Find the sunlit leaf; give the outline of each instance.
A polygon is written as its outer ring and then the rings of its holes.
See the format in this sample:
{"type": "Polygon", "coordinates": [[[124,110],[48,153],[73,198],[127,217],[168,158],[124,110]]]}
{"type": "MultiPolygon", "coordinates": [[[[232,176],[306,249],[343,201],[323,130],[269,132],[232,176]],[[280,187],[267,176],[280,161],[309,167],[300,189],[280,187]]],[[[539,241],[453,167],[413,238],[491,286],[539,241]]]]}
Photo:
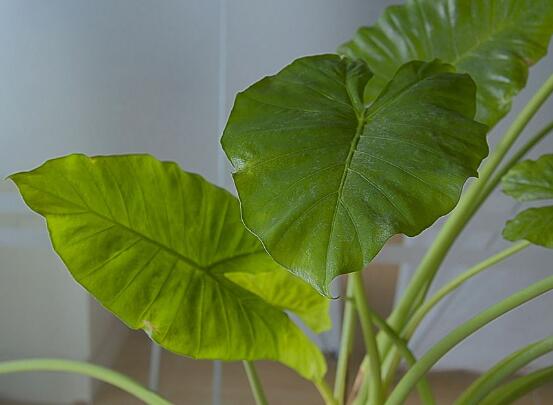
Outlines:
{"type": "Polygon", "coordinates": [[[265,78],[238,95],[222,139],[223,148],[235,168],[234,179],[241,201],[243,221],[260,238],[273,258],[325,294],[329,294],[328,285],[337,275],[361,270],[378,252],[393,234],[416,235],[454,207],[467,177],[476,175],[478,166],[487,153],[485,135],[487,128],[472,119],[475,109],[475,86],[468,75],[452,73],[451,66],[436,62],[413,62],[405,65],[368,109],[362,103],[363,90],[373,77],[364,62],[342,59],[335,55],[322,55],[298,59],[275,76],[265,78]]]}
{"type": "Polygon", "coordinates": [[[303,322],[314,331],[318,333],[328,330],[332,326],[329,314],[329,300],[319,294],[308,284],[284,269],[280,268],[270,272],[256,273],[241,273],[235,272],[226,274],[232,281],[262,297],[266,301],[271,304],[282,309],[291,311],[298,315],[303,322]]]}
{"type": "MultiPolygon", "coordinates": [[[[233,360],[248,359],[270,359],[279,361],[295,369],[306,378],[319,379],[324,375],[326,367],[323,355],[281,309],[294,306],[279,301],[275,292],[258,295],[231,279],[233,272],[264,278],[265,290],[270,291],[270,278],[274,273],[280,289],[289,289],[288,301],[301,300],[295,293],[305,294],[308,300],[318,294],[305,285],[300,289],[295,281],[288,285],[279,275],[283,271],[266,253],[260,243],[241,223],[238,200],[226,191],[210,184],[197,175],[184,172],[174,163],[160,162],[148,155],[136,155],[90,158],[83,155],[70,156],[49,161],[35,170],[11,176],[28,205],[46,218],[53,246],[75,279],[106,307],[132,328],[142,328],[160,345],[174,352],[195,358],[233,360]]],[[[310,316],[317,318],[317,311],[325,308],[314,308],[310,316]]]]}
{"type": "Polygon", "coordinates": [[[401,65],[412,60],[432,60],[436,58],[455,66],[458,72],[468,72],[478,85],[476,120],[492,126],[510,110],[512,98],[525,86],[529,67],[545,55],[553,29],[553,1],[549,0],[407,0],[404,5],[388,7],[374,26],[360,28],[352,40],[341,47],[340,52],[345,55],[365,60],[376,77],[367,88],[366,101],[372,101],[401,65]]]}

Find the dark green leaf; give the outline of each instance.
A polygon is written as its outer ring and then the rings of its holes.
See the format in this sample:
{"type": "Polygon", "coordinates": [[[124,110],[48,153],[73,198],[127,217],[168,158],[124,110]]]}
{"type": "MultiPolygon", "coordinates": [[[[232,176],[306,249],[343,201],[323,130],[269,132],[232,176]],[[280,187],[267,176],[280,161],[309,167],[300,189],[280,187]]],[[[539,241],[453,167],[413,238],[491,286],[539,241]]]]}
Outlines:
{"type": "Polygon", "coordinates": [[[529,67],[545,55],[553,29],[553,0],[407,0],[405,5],[389,7],[374,26],[360,28],[352,40],[341,47],[340,52],[348,56],[365,60],[376,77],[367,88],[366,101],[372,101],[401,65],[412,60],[432,60],[436,58],[455,66],[459,72],[469,73],[478,86],[476,120],[492,126],[510,110],[511,100],[526,84],[529,67]]]}
{"type": "MultiPolygon", "coordinates": [[[[547,199],[553,199],[553,153],[541,157],[536,161],[529,160],[519,163],[509,170],[502,180],[503,191],[520,201],[531,201],[547,199]]],[[[522,240],[553,249],[553,206],[545,206],[547,207],[531,208],[520,213],[513,219],[507,222],[503,232],[505,239],[512,241],[522,240]]]]}
{"type": "Polygon", "coordinates": [[[469,76],[451,73],[451,67],[437,62],[428,63],[414,62],[405,65],[369,108],[365,109],[361,100],[363,89],[372,76],[364,62],[342,59],[335,55],[322,55],[298,59],[275,76],[265,78],[238,95],[222,139],[223,147],[235,169],[234,179],[242,204],[242,215],[246,224],[262,241],[272,257],[327,295],[329,282],[338,275],[360,270],[376,255],[388,238],[397,233],[416,235],[454,207],[466,178],[477,175],[477,167],[487,152],[485,137],[486,127],[472,120],[475,109],[475,86],[469,76]]]}
{"type": "MultiPolygon", "coordinates": [[[[253,277],[270,278],[274,272],[279,288],[290,290],[288,302],[321,298],[315,291],[297,287],[297,280],[288,285],[279,274],[284,271],[266,253],[257,239],[245,229],[241,221],[237,199],[224,190],[210,184],[197,175],[184,172],[174,163],[162,162],[145,155],[89,158],[83,155],[72,155],[49,161],[35,170],[11,176],[29,206],[46,218],[53,245],[75,279],[105,306],[132,328],[142,328],[158,343],[171,351],[196,358],[232,360],[273,359],[294,368],[306,378],[319,379],[324,375],[326,367],[324,359],[319,350],[284,313],[281,308],[294,309],[293,305],[279,302],[274,293],[269,300],[242,287],[232,274],[251,273],[253,277]]],[[[327,311],[323,304],[308,315],[317,319],[316,311],[327,311]]],[[[270,292],[270,282],[266,281],[265,288],[270,292]]],[[[318,319],[327,320],[326,313],[318,319]]]]}

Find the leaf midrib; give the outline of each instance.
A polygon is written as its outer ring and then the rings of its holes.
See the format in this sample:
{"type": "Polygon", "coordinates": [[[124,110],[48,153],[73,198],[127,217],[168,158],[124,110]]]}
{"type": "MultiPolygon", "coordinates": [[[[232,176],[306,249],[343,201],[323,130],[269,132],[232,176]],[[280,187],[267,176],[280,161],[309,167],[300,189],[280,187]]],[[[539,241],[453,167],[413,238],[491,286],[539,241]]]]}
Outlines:
{"type": "MultiPolygon", "coordinates": [[[[327,283],[328,277],[328,255],[330,251],[329,247],[331,242],[336,220],[336,215],[340,203],[343,204],[342,197],[343,190],[347,177],[350,165],[363,131],[365,122],[364,115],[365,111],[361,114],[356,114],[358,122],[357,128],[351,143],[347,158],[344,164],[344,168],[337,193],[336,203],[333,211],[333,215],[330,229],[326,252],[325,271],[325,283],[327,283]]],[[[353,101],[352,103],[352,109],[353,107],[353,101]]]]}
{"type": "MultiPolygon", "coordinates": [[[[358,121],[356,131],[350,145],[348,155],[344,163],[344,167],[337,193],[336,203],[334,208],[326,251],[325,276],[325,283],[328,278],[328,260],[329,248],[333,233],[339,204],[345,205],[342,199],[343,191],[351,165],[351,162],[357,150],[357,147],[363,133],[365,127],[368,121],[390,105],[395,103],[399,99],[404,96],[407,91],[416,86],[426,78],[417,77],[417,79],[407,84],[396,92],[393,97],[387,100],[372,111],[370,107],[364,107],[362,111],[356,111],[354,105],[353,96],[348,92],[352,108],[358,121]]],[[[377,98],[375,102],[379,100],[377,98]]],[[[401,211],[398,210],[402,215],[401,211]]]]}
{"type": "MultiPolygon", "coordinates": [[[[212,276],[210,270],[222,264],[242,257],[261,253],[263,250],[245,253],[225,258],[212,263],[206,266],[201,265],[177,251],[173,248],[155,240],[148,236],[131,228],[130,227],[100,213],[86,204],[83,206],[75,202],[59,196],[53,193],[36,187],[26,183],[26,186],[31,188],[39,192],[47,194],[73,206],[83,209],[107,222],[119,227],[148,242],[169,253],[188,264],[190,266],[198,270],[200,270],[212,276]]],[[[54,215],[61,215],[59,214],[51,214],[54,215]]]]}

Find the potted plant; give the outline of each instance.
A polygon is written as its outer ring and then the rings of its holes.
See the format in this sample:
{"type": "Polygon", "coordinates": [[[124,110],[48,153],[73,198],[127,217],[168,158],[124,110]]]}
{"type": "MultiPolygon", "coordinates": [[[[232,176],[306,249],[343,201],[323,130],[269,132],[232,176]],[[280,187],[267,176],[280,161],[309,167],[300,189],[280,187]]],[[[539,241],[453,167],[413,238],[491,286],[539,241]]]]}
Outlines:
{"type": "MultiPolygon", "coordinates": [[[[543,85],[515,119],[497,146],[489,152],[485,135],[509,112],[512,99],[525,85],[529,67],[545,55],[553,29],[553,3],[549,0],[409,0],[403,5],[388,8],[373,27],[363,27],[334,55],[318,55],[299,58],[273,76],[265,78],[238,94],[220,143],[233,166],[238,198],[170,162],[161,162],[148,155],[86,156],[77,154],[51,160],[34,170],[11,175],[28,207],[45,217],[53,246],[77,282],[132,329],[142,329],[163,348],[188,357],[244,362],[257,404],[267,403],[253,362],[264,359],[282,362],[316,385],[325,403],[401,405],[416,386],[423,404],[435,403],[426,376],[435,363],[462,340],[501,315],[553,288],[552,275],[502,300],[454,329],[418,360],[409,349],[409,340],[423,318],[439,301],[470,278],[532,244],[553,248],[553,206],[526,209],[508,221],[502,235],[514,244],[474,266],[428,297],[429,288],[444,258],[471,217],[500,182],[505,192],[521,201],[553,200],[553,153],[534,161],[522,161],[524,155],[553,129],[550,123],[517,150],[512,146],[553,89],[553,75],[543,85]],[[416,236],[445,214],[450,214],[388,319],[382,319],[369,306],[360,273],[394,234],[416,236]],[[332,280],[347,275],[341,346],[333,389],[325,378],[327,367],[323,354],[286,314],[292,311],[316,333],[331,327],[327,312],[332,280]],[[350,394],[346,393],[346,377],[356,313],[363,332],[366,355],[350,394]],[[395,383],[401,358],[406,361],[409,370],[395,383]],[[469,177],[479,177],[463,192],[463,186],[469,177]]],[[[457,399],[457,404],[507,404],[553,377],[553,368],[547,368],[507,382],[507,378],[536,358],[553,350],[553,336],[523,347],[484,373],[457,399]]],[[[150,404],[168,401],[109,370],[81,363],[44,359],[0,363],[0,373],[38,369],[63,370],[87,374],[121,386],[150,404]]]]}

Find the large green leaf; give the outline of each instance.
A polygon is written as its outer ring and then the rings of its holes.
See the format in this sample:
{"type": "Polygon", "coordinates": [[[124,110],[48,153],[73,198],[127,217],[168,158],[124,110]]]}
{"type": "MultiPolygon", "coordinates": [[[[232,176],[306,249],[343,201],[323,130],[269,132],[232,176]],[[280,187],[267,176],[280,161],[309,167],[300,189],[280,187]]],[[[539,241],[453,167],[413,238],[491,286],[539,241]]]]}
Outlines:
{"type": "MultiPolygon", "coordinates": [[[[174,163],[160,162],[146,155],[89,158],[83,155],[70,156],[49,161],[35,170],[11,176],[28,205],[46,218],[53,245],[75,279],[106,307],[132,328],[142,328],[158,343],[171,351],[196,358],[232,360],[273,359],[294,368],[306,378],[319,379],[325,374],[325,361],[319,350],[287,316],[281,307],[293,309],[293,301],[324,299],[306,285],[300,289],[295,280],[287,284],[279,274],[285,271],[268,256],[259,241],[241,224],[238,200],[224,190],[210,184],[197,175],[184,172],[174,163]],[[274,293],[269,300],[242,287],[238,280],[231,281],[233,272],[259,277],[263,274],[265,289],[270,290],[270,275],[275,274],[277,287],[289,291],[288,303],[280,303],[274,293]]],[[[320,305],[312,311],[326,311],[326,307],[320,305]]],[[[310,312],[308,319],[317,318],[317,313],[310,312]]],[[[319,319],[324,323],[328,315],[320,315],[319,319]]]]}
{"type": "Polygon", "coordinates": [[[376,255],[388,238],[397,233],[416,235],[454,207],[466,178],[476,175],[477,167],[487,152],[485,137],[486,127],[472,120],[475,109],[475,86],[469,76],[452,73],[449,64],[415,62],[406,64],[368,109],[363,106],[362,93],[372,76],[364,62],[343,59],[335,55],[322,55],[298,59],[275,76],[265,78],[238,95],[222,139],[223,147],[235,169],[234,178],[241,202],[243,221],[260,238],[273,258],[326,294],[331,280],[341,274],[360,270],[376,255]]]}
{"type": "MultiPolygon", "coordinates": [[[[535,161],[529,160],[521,162],[514,166],[502,179],[503,192],[520,201],[531,201],[553,199],[553,154],[546,154],[535,161]]],[[[553,248],[553,206],[544,206],[546,207],[530,208],[520,213],[507,223],[503,231],[503,236],[510,241],[525,240],[549,248],[553,248]]]]}
{"type": "Polygon", "coordinates": [[[412,60],[432,60],[436,58],[454,65],[459,72],[468,72],[475,81],[478,87],[476,120],[492,126],[510,110],[511,100],[526,84],[529,67],[545,55],[553,29],[553,1],[549,0],[407,0],[405,5],[388,7],[374,26],[360,28],[352,40],[341,47],[340,52],[348,56],[365,60],[375,75],[375,80],[367,87],[366,100],[371,102],[401,65],[412,60]]]}

